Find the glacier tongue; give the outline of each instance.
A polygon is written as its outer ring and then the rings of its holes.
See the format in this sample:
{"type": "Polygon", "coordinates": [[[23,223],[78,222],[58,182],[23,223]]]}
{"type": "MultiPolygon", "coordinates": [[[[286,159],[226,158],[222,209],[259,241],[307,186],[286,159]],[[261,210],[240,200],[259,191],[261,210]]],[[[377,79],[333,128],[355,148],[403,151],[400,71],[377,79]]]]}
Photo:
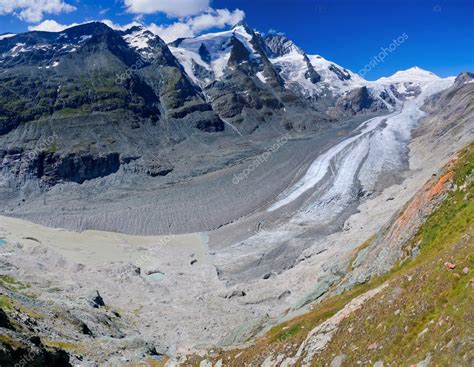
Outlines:
{"type": "Polygon", "coordinates": [[[416,99],[406,101],[401,109],[387,116],[376,117],[367,121],[357,129],[357,135],[344,140],[316,159],[302,178],[298,182],[283,193],[277,202],[270,206],[268,211],[274,211],[294,201],[308,191],[314,188],[327,176],[332,182],[331,187],[315,200],[308,203],[293,220],[300,222],[320,218],[330,218],[347,207],[351,201],[356,200],[358,192],[356,185],[360,182],[363,191],[372,191],[380,178],[385,174],[402,168],[406,159],[407,148],[412,130],[424,114],[420,108],[424,101],[430,96],[449,87],[454,82],[454,78],[447,78],[435,80],[423,86],[421,93],[416,99]]]}

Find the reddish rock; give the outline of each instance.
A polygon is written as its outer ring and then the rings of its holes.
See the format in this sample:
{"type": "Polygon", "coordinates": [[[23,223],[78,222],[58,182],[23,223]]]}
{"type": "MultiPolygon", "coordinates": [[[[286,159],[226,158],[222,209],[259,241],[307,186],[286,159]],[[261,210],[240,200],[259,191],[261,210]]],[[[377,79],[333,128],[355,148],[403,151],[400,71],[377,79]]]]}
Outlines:
{"type": "Polygon", "coordinates": [[[445,265],[449,270],[451,270],[455,269],[456,266],[457,265],[449,262],[445,262],[444,266],[445,265]]]}

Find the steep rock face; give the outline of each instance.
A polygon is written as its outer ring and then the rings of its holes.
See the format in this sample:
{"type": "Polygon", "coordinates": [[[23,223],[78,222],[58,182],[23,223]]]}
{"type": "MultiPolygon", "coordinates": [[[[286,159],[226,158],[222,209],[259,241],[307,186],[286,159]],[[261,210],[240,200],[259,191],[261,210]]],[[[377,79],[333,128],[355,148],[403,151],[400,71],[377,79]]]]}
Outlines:
{"type": "Polygon", "coordinates": [[[371,94],[366,86],[365,86],[351,90],[338,99],[334,108],[330,112],[331,115],[337,118],[341,118],[358,114],[384,111],[388,111],[386,104],[382,101],[371,94]]]}
{"type": "Polygon", "coordinates": [[[315,70],[308,57],[301,48],[296,45],[284,35],[271,33],[264,37],[265,43],[269,50],[269,56],[272,62],[287,86],[296,93],[301,94],[306,97],[317,97],[318,94],[321,94],[322,89],[317,83],[321,81],[321,75],[315,70]]]}

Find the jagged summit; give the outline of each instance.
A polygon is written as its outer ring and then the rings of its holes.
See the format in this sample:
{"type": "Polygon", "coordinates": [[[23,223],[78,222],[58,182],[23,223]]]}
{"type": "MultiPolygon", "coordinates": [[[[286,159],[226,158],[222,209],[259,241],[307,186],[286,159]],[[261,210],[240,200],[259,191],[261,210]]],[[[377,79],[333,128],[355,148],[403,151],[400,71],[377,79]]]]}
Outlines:
{"type": "Polygon", "coordinates": [[[297,46],[294,42],[284,35],[280,33],[271,33],[264,36],[265,41],[268,46],[272,52],[272,57],[278,57],[290,54],[290,53],[294,52],[302,54],[304,53],[302,49],[297,46]]]}
{"type": "Polygon", "coordinates": [[[232,30],[237,30],[240,28],[244,29],[247,33],[252,34],[254,33],[254,30],[243,20],[241,20],[233,26],[232,25],[232,30]]]}

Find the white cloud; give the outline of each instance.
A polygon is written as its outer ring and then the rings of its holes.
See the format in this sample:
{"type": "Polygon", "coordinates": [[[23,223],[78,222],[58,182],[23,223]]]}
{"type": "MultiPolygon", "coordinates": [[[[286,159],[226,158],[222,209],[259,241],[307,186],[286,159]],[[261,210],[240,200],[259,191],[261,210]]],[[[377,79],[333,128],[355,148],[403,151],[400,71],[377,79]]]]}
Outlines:
{"type": "Polygon", "coordinates": [[[137,14],[151,14],[161,12],[166,14],[171,17],[176,17],[181,18],[196,15],[208,10],[210,7],[210,0],[124,0],[125,4],[129,12],[137,14]]]}
{"type": "Polygon", "coordinates": [[[108,19],[104,19],[99,21],[105,24],[111,28],[115,30],[119,30],[124,31],[135,26],[142,26],[146,28],[146,26],[139,22],[135,21],[133,21],[129,23],[124,25],[120,25],[112,22],[112,21],[108,19]]]}
{"type": "Polygon", "coordinates": [[[62,0],[0,0],[0,15],[13,14],[25,21],[33,23],[36,22],[40,22],[43,18],[44,14],[58,14],[64,12],[70,12],[76,9],[74,6],[66,3],[62,0]]]}
{"type": "Polygon", "coordinates": [[[48,19],[34,26],[29,26],[28,29],[30,31],[38,31],[55,32],[59,32],[70,27],[72,27],[80,24],[74,23],[73,23],[69,25],[64,25],[59,23],[54,20],[52,20],[48,19]]]}
{"type": "MultiPolygon", "coordinates": [[[[40,31],[55,32],[59,32],[64,30],[68,28],[83,24],[89,23],[91,22],[78,23],[74,23],[66,25],[65,24],[61,24],[53,20],[48,19],[34,26],[30,26],[27,28],[31,31],[40,31]]],[[[135,26],[142,25],[137,22],[132,22],[125,25],[119,25],[114,23],[108,19],[104,19],[99,21],[113,29],[118,30],[125,30],[135,26]]]]}
{"type": "Polygon", "coordinates": [[[233,25],[244,19],[245,14],[242,10],[238,9],[231,11],[227,9],[210,9],[207,13],[176,22],[170,25],[157,25],[153,23],[148,28],[154,33],[158,35],[166,42],[170,42],[183,37],[192,37],[206,30],[214,28],[222,28],[233,25]]]}
{"type": "MultiPolygon", "coordinates": [[[[126,30],[134,26],[142,26],[149,29],[152,32],[158,35],[167,43],[182,37],[193,37],[207,30],[215,28],[222,28],[233,25],[244,19],[245,14],[242,10],[238,9],[231,11],[227,9],[209,9],[206,13],[180,20],[169,25],[158,25],[154,23],[146,25],[136,21],[123,25],[116,24],[109,19],[98,20],[115,30],[126,30]]],[[[36,25],[28,27],[30,31],[40,31],[59,32],[70,27],[85,23],[75,23],[66,25],[58,23],[57,21],[48,19],[36,25]]]]}
{"type": "Polygon", "coordinates": [[[149,26],[150,31],[158,35],[167,43],[171,42],[179,38],[184,38],[191,37],[195,34],[189,26],[188,24],[178,22],[168,26],[157,25],[153,23],[149,26]]]}

